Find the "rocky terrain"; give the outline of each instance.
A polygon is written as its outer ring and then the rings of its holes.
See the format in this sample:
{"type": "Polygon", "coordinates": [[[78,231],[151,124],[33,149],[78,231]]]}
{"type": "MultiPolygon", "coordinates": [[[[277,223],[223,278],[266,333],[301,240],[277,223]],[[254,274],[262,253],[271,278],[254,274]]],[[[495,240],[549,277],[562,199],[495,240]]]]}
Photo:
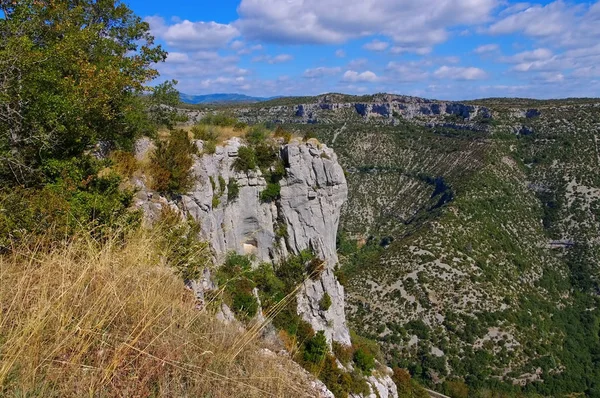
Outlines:
{"type": "MultiPolygon", "coordinates": [[[[276,264],[292,255],[297,255],[308,249],[326,264],[319,277],[306,279],[297,295],[297,313],[317,331],[323,331],[330,345],[335,342],[345,346],[352,345],[346,320],[344,287],[337,280],[334,270],[338,263],[336,240],[341,208],[347,199],[347,183],[342,169],[333,150],[315,140],[291,142],[280,147],[278,155],[285,166],[285,176],[281,181],[281,198],[272,202],[261,201],[260,194],[268,185],[261,170],[235,171],[234,163],[240,148],[246,145],[240,138],[233,138],[217,148],[215,153],[196,156],[193,168],[194,189],[172,201],[146,188],[143,178],[136,181],[140,189],[136,206],[143,209],[147,218],[156,219],[163,207],[173,207],[185,217],[190,216],[201,228],[199,239],[210,243],[215,264],[222,264],[229,253],[250,256],[256,265],[266,262],[276,264]],[[325,311],[320,304],[326,294],[330,299],[331,305],[325,311]],[[229,190],[233,184],[238,187],[240,193],[232,200],[229,190]]],[[[383,370],[368,379],[374,397],[397,397],[396,387],[389,376],[391,369],[383,370]]],[[[215,287],[210,274],[205,272],[202,281],[189,281],[200,299],[215,287]]],[[[143,140],[137,143],[137,158],[143,158],[152,147],[151,141],[143,140]]],[[[221,319],[233,321],[233,314],[224,304],[221,319]]],[[[201,152],[204,143],[199,139],[196,144],[201,152]]],[[[323,396],[334,396],[324,388],[323,396]]]]}
{"type": "MultiPolygon", "coordinates": [[[[361,97],[330,94],[318,97],[281,99],[250,106],[219,109],[250,123],[277,123],[299,135],[313,135],[334,149],[347,175],[348,201],[342,208],[338,243],[341,277],[347,293],[349,326],[377,340],[384,346],[388,362],[409,368],[414,376],[432,385],[457,376],[472,388],[517,391],[522,387],[545,394],[580,392],[596,397],[600,387],[598,325],[600,314],[597,308],[600,211],[599,148],[600,102],[595,100],[540,101],[518,100],[487,100],[457,103],[383,94],[361,97]]],[[[195,119],[213,110],[186,111],[195,119]]]]}

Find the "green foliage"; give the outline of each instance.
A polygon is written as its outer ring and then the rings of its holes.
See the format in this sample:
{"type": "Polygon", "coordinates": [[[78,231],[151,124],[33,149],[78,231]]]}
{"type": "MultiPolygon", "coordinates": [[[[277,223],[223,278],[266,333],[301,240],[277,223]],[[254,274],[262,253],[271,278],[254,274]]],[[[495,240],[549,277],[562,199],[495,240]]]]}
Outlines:
{"type": "Polygon", "coordinates": [[[172,131],[175,126],[178,123],[187,121],[187,117],[178,111],[176,107],[180,104],[180,95],[175,86],[179,83],[175,80],[171,80],[162,83],[152,88],[150,96],[144,97],[148,111],[148,116],[151,128],[161,127],[165,127],[172,131]]]}
{"type": "Polygon", "coordinates": [[[87,0],[76,2],[44,2],[27,0],[2,3],[3,16],[0,26],[0,57],[3,61],[0,65],[0,114],[5,115],[0,121],[0,180],[4,184],[32,186],[46,181],[40,167],[50,159],[67,160],[81,155],[101,142],[127,148],[131,146],[136,136],[153,128],[141,94],[146,90],[145,84],[158,75],[157,71],[150,66],[166,59],[166,53],[155,45],[149,31],[149,25],[122,3],[87,0]]]}
{"type": "Polygon", "coordinates": [[[232,178],[230,178],[227,185],[228,199],[229,202],[232,202],[236,200],[239,196],[240,187],[236,179],[232,178]]]}
{"type": "Polygon", "coordinates": [[[319,331],[314,337],[306,341],[304,345],[303,352],[303,357],[305,361],[315,364],[321,363],[324,359],[329,350],[326,338],[323,331],[319,331]]]}
{"type": "Polygon", "coordinates": [[[245,146],[243,146],[238,149],[238,156],[233,163],[233,167],[235,171],[242,172],[247,172],[253,170],[257,167],[257,163],[256,154],[253,148],[245,146]]]}
{"type": "Polygon", "coordinates": [[[123,151],[115,151],[111,153],[110,158],[113,164],[114,170],[120,175],[126,178],[130,178],[138,168],[138,163],[135,157],[131,152],[123,151]]]}
{"type": "Polygon", "coordinates": [[[173,130],[166,142],[158,140],[154,153],[151,156],[151,161],[150,174],[152,178],[152,187],[156,190],[162,193],[181,193],[192,187],[193,181],[191,168],[193,164],[193,160],[192,156],[195,152],[196,148],[189,138],[186,132],[182,130],[173,130]]]}
{"type": "Polygon", "coordinates": [[[260,200],[263,202],[271,202],[275,201],[280,198],[281,191],[281,187],[279,183],[268,183],[266,188],[260,194],[260,200]]]}
{"type": "Polygon", "coordinates": [[[327,293],[325,293],[319,302],[319,307],[322,311],[326,311],[330,308],[332,303],[330,295],[327,293]]]}
{"type": "Polygon", "coordinates": [[[161,214],[159,227],[162,232],[158,243],[162,247],[163,255],[168,263],[175,267],[175,268],[184,280],[196,280],[201,276],[204,269],[212,264],[210,250],[208,244],[199,240],[198,235],[200,232],[200,225],[191,218],[182,221],[179,214],[168,208],[164,208],[161,214]]]}
{"type": "Polygon", "coordinates": [[[362,348],[358,348],[354,353],[353,358],[354,362],[359,369],[366,375],[370,375],[371,371],[375,368],[375,360],[374,356],[362,348]]]}
{"type": "Polygon", "coordinates": [[[119,189],[121,177],[114,173],[97,176],[103,163],[88,157],[63,160],[48,160],[42,168],[49,182],[43,188],[20,188],[0,189],[0,251],[6,251],[14,244],[26,240],[37,241],[33,236],[44,237],[43,241],[50,246],[74,234],[82,229],[90,230],[94,238],[101,239],[117,229],[122,229],[130,225],[135,226],[139,221],[139,213],[128,210],[132,202],[133,193],[119,189]]]}
{"type": "Polygon", "coordinates": [[[266,127],[262,125],[256,125],[252,126],[246,134],[246,139],[251,146],[258,146],[265,143],[270,134],[266,127]]]}
{"type": "Polygon", "coordinates": [[[225,113],[216,113],[214,114],[209,114],[201,119],[200,124],[216,126],[223,127],[232,127],[238,125],[238,122],[236,118],[225,113]]]}
{"type": "Polygon", "coordinates": [[[398,393],[398,398],[429,398],[430,396],[424,388],[418,384],[415,380],[411,378],[410,373],[404,369],[403,369],[397,367],[393,369],[393,374],[392,378],[397,387],[398,393]]]}

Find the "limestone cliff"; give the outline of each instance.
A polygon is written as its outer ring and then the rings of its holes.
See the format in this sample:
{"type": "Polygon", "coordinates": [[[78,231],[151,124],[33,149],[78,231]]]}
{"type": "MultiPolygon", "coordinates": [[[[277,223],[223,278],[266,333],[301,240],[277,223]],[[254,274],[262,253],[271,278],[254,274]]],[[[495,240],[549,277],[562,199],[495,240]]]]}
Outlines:
{"type": "MultiPolygon", "coordinates": [[[[341,207],[347,199],[347,186],[344,173],[333,150],[315,141],[304,142],[294,142],[281,146],[279,155],[284,163],[286,171],[285,176],[281,182],[281,198],[275,202],[262,202],[259,196],[267,184],[260,171],[236,172],[232,166],[243,143],[236,137],[216,149],[215,154],[206,154],[196,157],[193,168],[196,183],[192,190],[174,202],[184,214],[193,217],[201,227],[201,239],[210,242],[216,264],[222,263],[228,252],[253,255],[257,262],[276,262],[285,257],[309,249],[327,264],[320,279],[307,281],[298,295],[298,313],[318,331],[323,330],[329,341],[333,340],[350,345],[350,338],[345,317],[344,289],[335,278],[333,270],[337,263],[336,246],[336,236],[339,223],[341,207]],[[318,303],[326,292],[330,296],[332,304],[326,311],[321,310],[318,303]],[[240,189],[237,197],[231,201],[228,190],[232,182],[240,189]]],[[[156,209],[156,196],[144,193],[139,196],[138,206],[149,213],[156,209]]],[[[197,141],[198,148],[202,151],[203,141],[197,141]]]]}

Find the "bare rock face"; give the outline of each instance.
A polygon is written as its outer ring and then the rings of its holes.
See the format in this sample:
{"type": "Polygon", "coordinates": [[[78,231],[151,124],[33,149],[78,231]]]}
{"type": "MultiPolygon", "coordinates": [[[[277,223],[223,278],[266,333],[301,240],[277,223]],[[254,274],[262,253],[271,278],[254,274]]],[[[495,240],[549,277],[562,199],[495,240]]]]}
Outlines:
{"type": "Polygon", "coordinates": [[[183,213],[194,218],[201,225],[201,238],[208,241],[212,248],[216,263],[221,263],[229,252],[254,255],[257,262],[276,262],[285,257],[309,249],[327,263],[321,279],[307,281],[298,295],[298,313],[318,331],[323,330],[329,342],[333,340],[346,344],[351,344],[345,317],[344,289],[335,278],[333,270],[338,261],[336,251],[336,236],[340,218],[341,207],[347,198],[347,186],[344,173],[333,150],[313,140],[306,143],[294,142],[281,147],[280,154],[286,168],[286,175],[281,182],[281,200],[266,204],[259,199],[267,184],[260,171],[236,172],[232,168],[242,142],[234,137],[212,155],[206,154],[197,158],[193,166],[196,182],[194,189],[181,197],[179,205],[183,213]],[[319,304],[325,293],[330,296],[332,304],[326,311],[321,310],[319,304]],[[228,191],[232,181],[240,188],[237,198],[232,198],[228,191]],[[277,229],[286,230],[285,234],[276,234],[277,229]]]}
{"type": "Polygon", "coordinates": [[[193,167],[196,183],[192,191],[181,197],[181,206],[183,211],[194,218],[201,226],[201,238],[210,242],[217,263],[223,262],[228,252],[254,255],[259,262],[269,261],[279,258],[276,248],[274,227],[277,221],[277,206],[272,203],[262,203],[258,197],[267,185],[259,170],[241,174],[233,170],[233,163],[237,157],[238,149],[242,145],[239,139],[232,139],[223,147],[217,147],[215,154],[202,156],[196,159],[193,167]],[[239,195],[233,199],[228,187],[232,181],[239,187],[239,195]]]}

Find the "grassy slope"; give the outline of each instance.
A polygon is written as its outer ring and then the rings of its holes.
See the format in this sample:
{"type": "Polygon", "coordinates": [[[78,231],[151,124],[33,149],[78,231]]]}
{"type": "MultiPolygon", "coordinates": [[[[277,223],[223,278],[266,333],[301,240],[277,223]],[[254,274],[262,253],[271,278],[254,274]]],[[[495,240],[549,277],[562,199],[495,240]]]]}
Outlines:
{"type": "Polygon", "coordinates": [[[163,261],[156,247],[156,237],[146,231],[131,235],[126,244],[116,239],[100,246],[81,235],[71,243],[48,254],[22,249],[0,258],[0,302],[0,396],[59,396],[120,396],[135,397],[158,396],[208,396],[215,397],[314,396],[309,383],[291,360],[262,353],[258,340],[234,326],[227,326],[215,320],[211,313],[196,310],[193,295],[185,290],[182,282],[163,261]]]}

